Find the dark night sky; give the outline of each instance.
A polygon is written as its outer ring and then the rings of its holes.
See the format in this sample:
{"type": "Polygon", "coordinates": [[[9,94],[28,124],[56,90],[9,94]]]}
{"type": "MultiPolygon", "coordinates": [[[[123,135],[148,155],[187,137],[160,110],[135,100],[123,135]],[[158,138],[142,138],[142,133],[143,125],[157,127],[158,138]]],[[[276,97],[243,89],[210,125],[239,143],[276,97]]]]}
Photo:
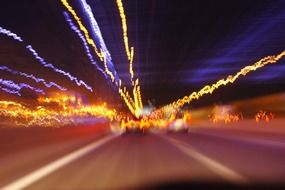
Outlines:
{"type": "MultiPolygon", "coordinates": [[[[130,45],[135,47],[135,70],[141,81],[144,100],[155,99],[156,104],[167,103],[201,88],[204,84],[209,84],[236,72],[244,66],[252,63],[265,56],[279,53],[285,49],[285,1],[255,0],[238,0],[234,1],[222,0],[175,0],[123,0],[127,17],[130,45]]],[[[38,65],[21,45],[6,37],[0,35],[0,65],[6,65],[19,70],[36,74],[43,77],[51,79],[77,92],[84,93],[89,97],[106,99],[106,97],[115,98],[116,94],[98,71],[93,68],[88,61],[79,39],[69,28],[62,13],[65,9],[59,1],[28,0],[24,1],[12,0],[1,1],[0,12],[0,25],[18,34],[28,43],[33,45],[46,60],[84,80],[95,89],[95,95],[88,93],[83,89],[77,87],[62,77],[38,65]]],[[[263,69],[240,80],[235,84],[219,89],[211,96],[206,96],[194,105],[202,105],[262,95],[285,90],[284,73],[285,67],[283,59],[277,64],[263,69]]],[[[120,19],[116,6],[115,0],[95,0],[87,2],[92,6],[93,12],[102,32],[106,44],[112,56],[114,64],[123,81],[129,84],[127,60],[124,53],[120,19]]],[[[2,77],[20,80],[1,72],[2,77]]],[[[77,8],[77,1],[71,0],[72,5],[77,8]]],[[[0,96],[8,96],[4,94],[0,96]]]]}

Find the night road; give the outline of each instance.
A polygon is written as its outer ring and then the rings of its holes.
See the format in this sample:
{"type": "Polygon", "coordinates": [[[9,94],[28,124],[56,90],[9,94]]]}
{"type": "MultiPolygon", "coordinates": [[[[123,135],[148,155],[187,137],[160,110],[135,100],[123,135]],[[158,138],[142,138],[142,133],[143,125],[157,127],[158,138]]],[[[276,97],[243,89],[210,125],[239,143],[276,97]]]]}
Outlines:
{"type": "MultiPolygon", "coordinates": [[[[234,127],[230,128],[217,127],[205,128],[193,128],[187,133],[156,133],[152,132],[123,134],[119,135],[110,133],[102,129],[99,134],[98,127],[77,127],[69,131],[60,129],[41,129],[46,131],[44,135],[37,129],[30,129],[29,133],[34,134],[36,137],[22,137],[16,142],[17,135],[24,135],[22,131],[1,131],[9,138],[1,139],[1,149],[7,151],[1,155],[0,164],[0,185],[4,190],[13,189],[95,189],[147,189],[169,187],[196,187],[208,189],[215,187],[242,187],[255,184],[277,184],[284,182],[285,170],[285,132],[277,128],[258,130],[258,128],[246,129],[234,127]],[[96,136],[92,131],[96,130],[96,136]]],[[[254,121],[246,121],[249,123],[254,121]]]]}
{"type": "Polygon", "coordinates": [[[1,0],[0,9],[0,190],[115,190],[186,189],[233,190],[276,189],[285,190],[285,0],[202,0],[24,0],[1,0]]]}

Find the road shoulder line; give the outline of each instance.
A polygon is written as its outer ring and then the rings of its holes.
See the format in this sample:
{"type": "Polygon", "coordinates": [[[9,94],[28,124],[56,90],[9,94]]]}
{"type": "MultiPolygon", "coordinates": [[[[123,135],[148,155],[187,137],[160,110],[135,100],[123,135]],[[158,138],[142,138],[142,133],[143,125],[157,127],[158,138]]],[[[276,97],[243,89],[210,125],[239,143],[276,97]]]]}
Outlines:
{"type": "Polygon", "coordinates": [[[169,137],[160,136],[166,141],[169,142],[169,143],[177,148],[185,154],[190,157],[194,159],[202,164],[225,180],[234,184],[238,184],[239,185],[248,183],[248,179],[247,179],[243,176],[237,172],[232,169],[205,155],[201,153],[192,146],[191,145],[179,140],[169,137]]]}
{"type": "Polygon", "coordinates": [[[30,185],[34,183],[44,177],[52,173],[70,163],[78,159],[86,154],[91,151],[100,147],[113,139],[119,135],[115,135],[113,134],[108,136],[107,136],[96,141],[86,145],[56,160],[24,176],[5,186],[1,188],[0,189],[3,190],[19,190],[25,188],[30,185]]]}

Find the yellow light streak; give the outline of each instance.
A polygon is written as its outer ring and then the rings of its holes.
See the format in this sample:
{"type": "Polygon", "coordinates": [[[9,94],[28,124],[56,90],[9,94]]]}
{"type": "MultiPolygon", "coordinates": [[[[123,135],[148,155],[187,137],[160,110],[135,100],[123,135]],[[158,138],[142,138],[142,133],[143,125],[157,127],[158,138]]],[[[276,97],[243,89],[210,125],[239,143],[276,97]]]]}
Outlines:
{"type": "Polygon", "coordinates": [[[132,54],[133,50],[130,49],[129,44],[127,29],[127,25],[126,16],[124,10],[123,4],[121,0],[118,0],[116,1],[120,16],[121,20],[123,34],[123,38],[125,47],[126,54],[129,61],[131,60],[133,55],[132,54]]]}
{"type": "Polygon", "coordinates": [[[115,78],[113,74],[108,68],[107,64],[106,57],[105,53],[102,51],[101,50],[102,54],[104,63],[105,71],[110,77],[113,83],[115,80],[115,78]]]}
{"type": "Polygon", "coordinates": [[[138,98],[139,108],[142,109],[143,109],[143,105],[141,95],[141,91],[140,86],[137,86],[137,90],[138,98]]]}
{"type": "MultiPolygon", "coordinates": [[[[61,0],[62,3],[71,14],[76,21],[79,26],[80,30],[84,33],[84,36],[88,44],[92,46],[94,48],[95,52],[101,61],[103,61],[106,74],[110,76],[112,82],[115,82],[115,78],[113,73],[109,70],[106,61],[106,56],[102,50],[98,51],[98,48],[97,48],[95,43],[91,37],[90,36],[87,29],[83,24],[80,18],[77,14],[75,10],[73,8],[68,2],[68,0],[61,0]]],[[[120,15],[122,19],[122,24],[124,40],[127,56],[130,63],[130,68],[131,80],[133,81],[134,74],[133,69],[133,65],[134,49],[133,47],[129,48],[128,42],[126,18],[124,13],[124,9],[121,1],[116,2],[119,3],[118,6],[120,11],[120,15]]],[[[135,104],[130,96],[125,91],[127,90],[122,90],[122,83],[120,79],[119,84],[119,93],[122,98],[129,109],[130,109],[131,113],[138,113],[138,111],[133,111],[135,110],[139,110],[139,108],[135,106],[135,104]]],[[[138,114],[135,115],[138,116],[138,114]]]]}
{"type": "Polygon", "coordinates": [[[131,76],[131,80],[132,82],[134,77],[133,64],[134,50],[133,46],[132,48],[131,46],[131,56],[129,61],[130,61],[129,67],[129,71],[131,76]]]}
{"type": "Polygon", "coordinates": [[[207,85],[197,92],[192,92],[189,96],[185,96],[182,98],[172,103],[161,108],[161,110],[165,110],[162,112],[166,112],[170,110],[177,110],[187,103],[188,104],[192,101],[196,99],[198,99],[204,95],[208,94],[212,94],[215,90],[222,86],[225,86],[231,83],[234,83],[240,76],[244,76],[251,72],[263,67],[269,64],[273,64],[285,56],[285,51],[284,51],[277,55],[268,56],[261,59],[252,65],[247,66],[243,68],[237,73],[234,75],[230,75],[225,79],[218,80],[217,82],[211,85],[207,85]]]}
{"type": "Polygon", "coordinates": [[[122,0],[116,0],[117,6],[119,11],[119,15],[120,15],[123,35],[123,39],[125,48],[125,50],[129,63],[129,71],[133,88],[133,93],[134,103],[135,116],[138,117],[139,117],[140,113],[143,108],[142,100],[141,97],[141,93],[140,89],[139,80],[134,81],[133,59],[134,57],[134,47],[129,47],[128,31],[127,26],[127,20],[124,9],[123,5],[122,0]]]}
{"type": "Polygon", "coordinates": [[[85,38],[88,44],[89,44],[93,47],[95,52],[100,59],[102,61],[103,61],[103,57],[102,52],[99,52],[97,47],[96,46],[95,42],[94,42],[90,36],[88,31],[84,25],[82,23],[80,18],[72,7],[68,2],[67,0],[61,0],[62,3],[66,8],[72,15],[76,21],[79,26],[80,30],[84,33],[85,38]]]}
{"type": "Polygon", "coordinates": [[[119,93],[123,99],[124,101],[131,113],[135,115],[135,111],[134,107],[131,102],[129,96],[126,95],[120,87],[119,89],[119,93]]]}
{"type": "Polygon", "coordinates": [[[134,51],[134,47],[129,47],[128,31],[127,26],[127,21],[122,0],[118,0],[116,1],[119,12],[119,13],[121,20],[121,25],[123,34],[123,38],[125,49],[126,54],[129,62],[129,72],[131,77],[131,81],[134,87],[133,77],[134,79],[133,63],[134,51]]]}
{"type": "Polygon", "coordinates": [[[139,115],[139,113],[137,113],[139,111],[139,107],[138,96],[137,91],[138,79],[137,81],[136,79],[135,84],[133,88],[133,93],[135,105],[136,110],[136,115],[139,115]]]}

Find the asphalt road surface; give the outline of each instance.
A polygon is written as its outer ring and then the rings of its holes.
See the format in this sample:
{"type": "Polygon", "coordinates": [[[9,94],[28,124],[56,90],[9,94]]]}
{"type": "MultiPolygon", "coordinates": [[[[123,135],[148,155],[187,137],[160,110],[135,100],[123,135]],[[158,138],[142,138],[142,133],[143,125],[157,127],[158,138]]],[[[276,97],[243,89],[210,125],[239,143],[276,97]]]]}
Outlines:
{"type": "Polygon", "coordinates": [[[167,133],[123,134],[112,134],[107,128],[107,124],[97,124],[93,126],[80,126],[71,128],[53,129],[1,129],[0,138],[0,189],[8,190],[21,189],[33,189],[37,190],[64,189],[68,190],[77,189],[162,189],[169,188],[177,189],[197,187],[193,189],[221,189],[221,187],[241,188],[252,187],[260,188],[267,187],[280,187],[285,181],[285,132],[249,130],[234,128],[194,128],[188,133],[167,133]]]}

